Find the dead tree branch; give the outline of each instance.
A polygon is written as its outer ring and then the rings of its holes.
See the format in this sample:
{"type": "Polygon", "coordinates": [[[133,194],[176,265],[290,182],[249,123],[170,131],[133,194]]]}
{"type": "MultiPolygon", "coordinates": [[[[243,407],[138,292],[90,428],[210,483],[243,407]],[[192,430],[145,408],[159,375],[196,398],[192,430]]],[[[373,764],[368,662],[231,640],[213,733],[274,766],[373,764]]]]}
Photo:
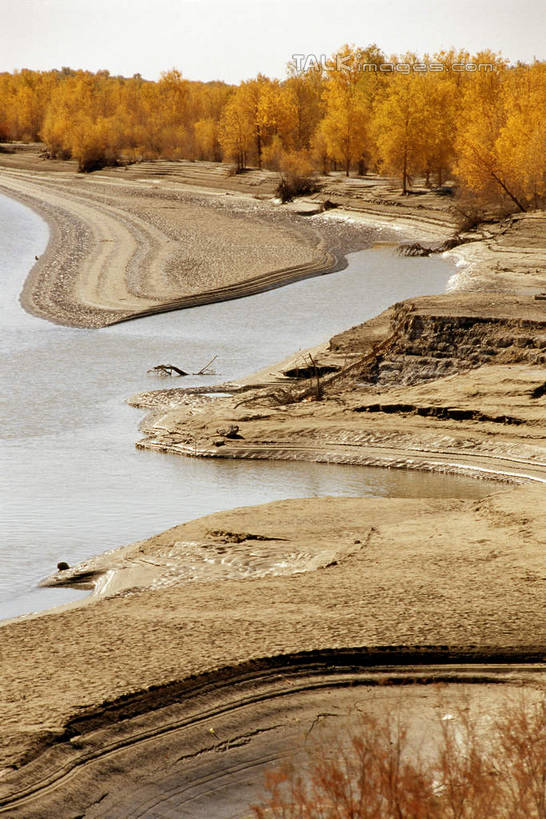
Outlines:
{"type": "Polygon", "coordinates": [[[186,376],[190,374],[174,365],[169,365],[159,364],[146,372],[151,373],[157,374],[163,376],[170,376],[174,375],[181,376],[186,376]]]}
{"type": "MultiPolygon", "coordinates": [[[[189,373],[174,365],[159,364],[149,370],[146,372],[164,376],[171,376],[175,375],[181,377],[190,375],[189,373]]],[[[216,359],[218,355],[214,355],[212,359],[203,367],[199,371],[191,373],[191,375],[198,376],[205,375],[215,375],[214,371],[210,370],[210,366],[216,359]]]]}
{"type": "Polygon", "coordinates": [[[195,375],[211,375],[215,373],[213,371],[209,371],[210,365],[216,360],[217,356],[218,355],[214,355],[212,359],[202,368],[196,373],[192,373],[195,375]]]}

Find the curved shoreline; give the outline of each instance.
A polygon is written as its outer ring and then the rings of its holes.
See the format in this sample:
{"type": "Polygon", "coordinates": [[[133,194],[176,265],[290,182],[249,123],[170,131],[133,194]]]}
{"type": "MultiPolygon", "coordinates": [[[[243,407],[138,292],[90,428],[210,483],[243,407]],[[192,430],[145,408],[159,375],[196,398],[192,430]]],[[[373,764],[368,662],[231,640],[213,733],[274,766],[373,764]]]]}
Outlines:
{"type": "MultiPolygon", "coordinates": [[[[269,236],[262,266],[271,267],[260,272],[248,270],[240,280],[237,268],[226,269],[220,258],[211,257],[213,271],[207,280],[214,285],[176,298],[136,295],[143,285],[131,284],[129,267],[137,255],[152,253],[151,271],[143,281],[144,289],[157,288],[151,279],[163,276],[171,261],[164,254],[178,252],[173,242],[153,228],[149,238],[139,232],[137,240],[141,245],[130,249],[127,231],[116,238],[112,219],[103,227],[93,215],[97,211],[91,200],[83,207],[71,193],[69,185],[61,204],[56,188],[53,195],[45,186],[41,196],[40,180],[19,172],[11,177],[4,175],[0,180],[0,191],[30,207],[48,223],[51,238],[44,254],[27,276],[20,301],[27,311],[56,323],[78,327],[101,327],[149,315],[253,295],[310,277],[340,270],[347,264],[342,250],[328,248],[328,242],[314,231],[309,222],[299,224],[289,212],[282,213],[283,224],[277,225],[279,214],[260,203],[261,209],[257,221],[251,197],[239,197],[251,234],[253,226],[261,237],[269,236]],[[304,263],[270,266],[274,257],[285,260],[298,245],[308,258],[304,263]],[[111,260],[106,253],[96,259],[105,243],[112,243],[121,260],[111,260]],[[49,194],[54,204],[46,200],[49,194]]],[[[212,215],[225,226],[226,234],[239,231],[239,220],[213,211],[212,215]]],[[[225,206],[220,193],[208,194],[207,202],[225,206]]],[[[128,185],[127,190],[146,199],[150,191],[128,185]]],[[[180,195],[190,197],[196,193],[190,189],[180,195]]],[[[168,198],[175,195],[171,191],[161,191],[168,198]]],[[[106,211],[102,210],[102,219],[109,219],[106,211]]],[[[122,220],[116,223],[124,231],[122,220]]],[[[201,201],[199,207],[208,207],[201,201]]],[[[117,191],[113,188],[114,202],[117,191]]]]}
{"type": "Polygon", "coordinates": [[[474,455],[455,451],[416,449],[398,449],[384,445],[369,446],[347,443],[341,446],[337,441],[330,444],[326,441],[319,445],[290,443],[271,443],[265,446],[239,444],[228,448],[202,447],[180,443],[168,443],[153,433],[153,420],[149,419],[152,435],[137,443],[137,447],[165,453],[193,457],[230,459],[311,461],[317,463],[358,465],[370,467],[425,471],[441,474],[458,475],[513,484],[532,483],[546,483],[546,463],[501,455],[482,453],[474,455]],[[495,466],[488,467],[481,465],[484,458],[495,466]]]}
{"type": "MultiPolygon", "coordinates": [[[[31,208],[47,222],[50,232],[50,240],[45,252],[29,273],[21,294],[21,303],[27,311],[56,323],[78,327],[100,327],[160,313],[249,296],[311,277],[341,270],[346,266],[345,252],[369,246],[367,237],[349,239],[349,245],[338,237],[342,228],[380,227],[427,236],[431,242],[447,238],[453,233],[449,222],[431,215],[375,214],[373,209],[368,213],[341,209],[321,215],[318,222],[312,217],[302,217],[264,201],[257,202],[248,194],[227,194],[222,188],[206,192],[205,201],[214,208],[237,205],[243,207],[247,227],[251,225],[259,207],[258,218],[265,221],[269,244],[276,240],[275,255],[287,242],[282,230],[299,233],[314,256],[303,264],[276,265],[264,272],[249,271],[241,280],[201,288],[198,292],[174,298],[157,297],[144,299],[138,295],[125,274],[126,252],[119,261],[110,262],[106,257],[102,269],[93,274],[102,282],[99,289],[93,284],[94,297],[90,300],[89,285],[78,294],[79,281],[85,282],[99,243],[115,242],[116,248],[128,242],[123,236],[112,239],[108,233],[97,239],[98,224],[91,198],[81,214],[81,188],[90,188],[89,180],[62,172],[46,175],[17,169],[0,176],[0,191],[31,208]],[[47,199],[50,189],[63,191],[63,198],[55,197],[53,206],[47,199]],[[280,235],[276,226],[280,219],[280,235]],[[71,263],[76,254],[77,265],[71,263]]],[[[190,185],[151,188],[134,181],[113,184],[113,179],[101,177],[93,180],[104,199],[104,189],[113,196],[112,203],[120,200],[121,192],[146,199],[152,194],[171,201],[202,196],[203,191],[190,185]]],[[[116,206],[118,224],[121,229],[126,214],[116,206]]],[[[163,243],[170,241],[163,235],[163,243]]]]}

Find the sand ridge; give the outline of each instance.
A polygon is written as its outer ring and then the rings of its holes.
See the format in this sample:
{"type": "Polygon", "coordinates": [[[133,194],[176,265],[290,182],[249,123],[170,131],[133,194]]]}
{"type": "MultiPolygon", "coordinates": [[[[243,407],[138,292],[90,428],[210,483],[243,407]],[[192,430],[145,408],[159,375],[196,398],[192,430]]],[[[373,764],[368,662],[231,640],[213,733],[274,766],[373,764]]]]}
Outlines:
{"type": "Polygon", "coordinates": [[[298,217],[272,214],[270,207],[243,194],[224,202],[223,195],[200,195],[162,184],[160,188],[133,180],[123,185],[62,172],[49,176],[18,169],[1,169],[0,190],[31,206],[47,219],[53,235],[50,245],[29,276],[22,294],[23,305],[32,312],[61,323],[86,327],[101,327],[133,316],[239,297],[334,268],[337,260],[327,243],[309,224],[297,224],[298,217]]]}

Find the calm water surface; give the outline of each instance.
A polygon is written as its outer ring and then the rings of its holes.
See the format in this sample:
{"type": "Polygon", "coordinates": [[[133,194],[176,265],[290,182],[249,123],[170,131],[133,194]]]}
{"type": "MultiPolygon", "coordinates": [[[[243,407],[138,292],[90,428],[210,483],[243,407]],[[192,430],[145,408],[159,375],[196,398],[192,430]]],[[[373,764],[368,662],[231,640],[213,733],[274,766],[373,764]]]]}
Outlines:
{"type": "Polygon", "coordinates": [[[170,363],[196,371],[216,354],[217,377],[184,380],[184,386],[219,382],[245,375],[323,340],[374,315],[396,301],[412,296],[442,292],[455,268],[443,259],[415,259],[396,256],[388,249],[362,251],[351,255],[348,269],[241,300],[150,317],[97,331],[63,328],[24,313],[17,299],[27,272],[48,242],[48,228],[36,214],[14,201],[0,195],[1,373],[2,423],[0,429],[2,460],[0,483],[3,534],[0,544],[0,617],[9,617],[76,599],[81,594],[71,590],[37,589],[37,582],[52,571],[60,559],[72,564],[92,555],[149,536],[174,525],[214,511],[290,497],[333,495],[421,496],[475,496],[486,492],[489,485],[468,479],[381,469],[304,463],[197,460],[135,450],[142,413],[127,406],[124,400],[135,392],[181,384],[146,374],[156,363],[170,363]]]}

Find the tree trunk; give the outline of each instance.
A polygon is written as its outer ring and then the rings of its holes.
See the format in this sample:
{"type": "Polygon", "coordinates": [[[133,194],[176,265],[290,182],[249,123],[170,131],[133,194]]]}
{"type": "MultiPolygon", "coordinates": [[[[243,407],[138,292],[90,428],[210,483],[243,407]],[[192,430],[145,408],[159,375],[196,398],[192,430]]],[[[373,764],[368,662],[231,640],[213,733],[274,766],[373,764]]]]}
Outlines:
{"type": "Polygon", "coordinates": [[[256,141],[257,157],[258,167],[261,171],[262,165],[262,145],[260,128],[261,127],[257,126],[256,131],[256,141]]]}
{"type": "Polygon", "coordinates": [[[526,208],[518,199],[507,187],[503,181],[491,170],[490,172],[493,178],[500,186],[505,192],[508,196],[517,206],[522,212],[526,212],[526,208]]]}

